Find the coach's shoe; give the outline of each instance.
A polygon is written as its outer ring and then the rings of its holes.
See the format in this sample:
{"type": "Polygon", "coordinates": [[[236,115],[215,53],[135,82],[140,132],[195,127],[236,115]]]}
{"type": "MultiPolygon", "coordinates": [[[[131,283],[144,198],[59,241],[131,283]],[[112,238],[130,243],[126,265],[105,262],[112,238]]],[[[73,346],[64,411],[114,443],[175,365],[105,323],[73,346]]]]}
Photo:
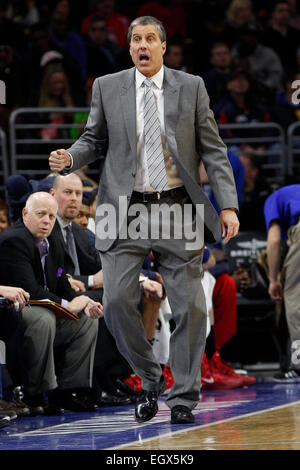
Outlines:
{"type": "Polygon", "coordinates": [[[189,408],[183,405],[178,405],[171,408],[171,423],[174,424],[189,424],[194,423],[195,419],[194,416],[189,408]]]}
{"type": "Polygon", "coordinates": [[[157,402],[160,394],[161,394],[165,391],[166,387],[165,381],[163,381],[163,385],[159,391],[145,391],[141,399],[136,403],[135,410],[135,418],[137,422],[145,422],[153,418],[156,414],[158,410],[158,406],[157,402]]]}

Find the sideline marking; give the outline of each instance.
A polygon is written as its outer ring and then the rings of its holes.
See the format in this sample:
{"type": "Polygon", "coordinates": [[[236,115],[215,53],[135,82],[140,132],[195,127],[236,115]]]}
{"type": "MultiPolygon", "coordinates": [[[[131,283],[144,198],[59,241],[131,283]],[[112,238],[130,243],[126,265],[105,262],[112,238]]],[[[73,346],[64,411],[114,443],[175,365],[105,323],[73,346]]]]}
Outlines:
{"type": "Polygon", "coordinates": [[[280,405],[266,409],[244,414],[221,420],[206,424],[190,427],[187,429],[170,432],[163,434],[159,434],[150,438],[142,439],[125,444],[122,444],[118,446],[106,448],[105,450],[114,450],[121,449],[126,447],[130,447],[132,445],[139,444],[143,444],[152,441],[156,439],[167,438],[180,434],[185,434],[197,430],[202,429],[220,424],[229,422],[247,417],[250,417],[256,415],[265,413],[273,410],[277,410],[285,408],[294,405],[300,404],[300,400],[282,405],[280,405]]]}

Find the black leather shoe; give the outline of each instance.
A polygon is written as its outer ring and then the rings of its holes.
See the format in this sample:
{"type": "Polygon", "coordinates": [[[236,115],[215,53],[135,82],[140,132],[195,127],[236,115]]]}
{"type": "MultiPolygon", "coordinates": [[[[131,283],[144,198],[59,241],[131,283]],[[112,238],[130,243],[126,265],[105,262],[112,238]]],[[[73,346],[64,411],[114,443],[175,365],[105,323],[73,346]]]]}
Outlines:
{"type": "Polygon", "coordinates": [[[63,414],[64,412],[64,408],[59,404],[49,402],[43,407],[44,409],[44,415],[47,416],[58,416],[63,414]]]}
{"type": "Polygon", "coordinates": [[[98,407],[96,403],[90,401],[85,397],[75,392],[71,392],[67,393],[63,393],[61,396],[61,403],[64,408],[71,411],[80,412],[85,412],[96,411],[98,407]]]}
{"type": "Polygon", "coordinates": [[[101,392],[98,400],[97,401],[97,405],[101,407],[106,406],[120,406],[125,405],[133,403],[132,402],[129,396],[119,390],[116,390],[114,394],[107,392],[103,391],[101,392]]]}
{"type": "Polygon", "coordinates": [[[164,381],[159,391],[144,391],[140,399],[136,404],[135,409],[135,418],[137,422],[144,422],[149,420],[153,418],[156,414],[158,410],[158,406],[157,403],[159,395],[163,393],[166,389],[166,385],[164,381]]]}
{"type": "Polygon", "coordinates": [[[44,395],[42,393],[40,394],[31,395],[25,394],[24,401],[26,400],[26,404],[29,409],[31,418],[32,417],[38,416],[40,415],[44,415],[44,406],[46,406],[46,403],[44,399],[44,395]]]}
{"type": "Polygon", "coordinates": [[[185,424],[194,423],[195,419],[194,416],[189,408],[183,405],[176,405],[178,406],[174,406],[171,410],[171,423],[174,424],[185,424]]]}
{"type": "Polygon", "coordinates": [[[52,390],[48,394],[48,401],[44,398],[44,394],[31,395],[26,395],[26,406],[29,408],[31,417],[42,415],[51,416],[58,416],[64,414],[64,409],[62,408],[61,403],[53,399],[52,390]]]}
{"type": "Polygon", "coordinates": [[[146,391],[141,401],[137,402],[135,408],[135,418],[137,422],[145,422],[153,418],[156,414],[158,410],[157,400],[159,396],[159,392],[155,391],[146,391]]]}

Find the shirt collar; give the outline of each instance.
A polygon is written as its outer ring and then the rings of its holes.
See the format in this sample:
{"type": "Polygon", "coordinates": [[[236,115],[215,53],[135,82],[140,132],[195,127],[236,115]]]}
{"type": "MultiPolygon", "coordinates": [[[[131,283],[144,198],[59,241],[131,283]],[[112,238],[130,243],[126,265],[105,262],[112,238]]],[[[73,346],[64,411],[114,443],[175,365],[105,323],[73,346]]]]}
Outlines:
{"type": "Polygon", "coordinates": [[[68,225],[72,226],[72,222],[67,222],[64,220],[58,215],[57,216],[57,220],[61,228],[61,229],[65,229],[68,225]]]}
{"type": "MultiPolygon", "coordinates": [[[[162,66],[160,70],[154,75],[151,77],[150,77],[153,82],[157,88],[161,89],[163,85],[164,73],[164,67],[162,66]]],[[[137,88],[139,88],[147,77],[144,76],[136,67],[136,72],[135,77],[137,88]]]]}

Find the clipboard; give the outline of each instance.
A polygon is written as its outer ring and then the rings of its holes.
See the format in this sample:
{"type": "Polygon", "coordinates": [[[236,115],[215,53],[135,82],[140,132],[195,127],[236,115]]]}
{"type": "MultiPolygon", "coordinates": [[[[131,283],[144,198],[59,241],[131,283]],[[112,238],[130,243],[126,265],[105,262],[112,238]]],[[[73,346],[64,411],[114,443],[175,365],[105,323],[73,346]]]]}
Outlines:
{"type": "Polygon", "coordinates": [[[43,299],[41,300],[29,300],[29,305],[34,306],[39,306],[47,308],[54,312],[57,317],[60,318],[78,321],[79,319],[78,315],[73,313],[56,302],[48,299],[43,299]]]}

